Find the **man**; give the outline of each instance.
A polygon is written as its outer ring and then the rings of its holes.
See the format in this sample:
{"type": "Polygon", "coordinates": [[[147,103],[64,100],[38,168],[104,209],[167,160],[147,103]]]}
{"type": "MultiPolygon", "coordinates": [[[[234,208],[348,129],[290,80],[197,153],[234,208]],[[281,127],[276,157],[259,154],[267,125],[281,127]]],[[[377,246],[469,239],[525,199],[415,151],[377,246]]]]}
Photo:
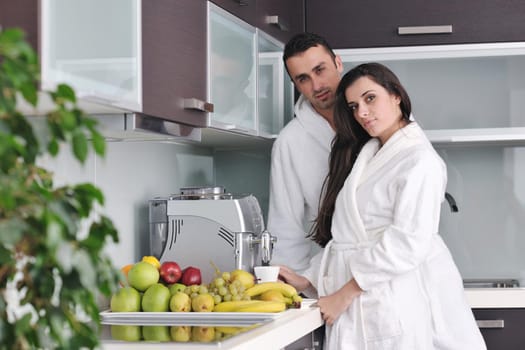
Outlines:
{"type": "Polygon", "coordinates": [[[319,246],[312,242],[307,236],[317,215],[322,185],[328,171],[329,154],[334,132],[333,117],[336,91],[343,69],[342,61],[332,50],[324,38],[310,33],[301,33],[292,38],[285,46],[283,60],[288,73],[301,95],[295,106],[295,118],[282,130],[273,146],[272,152],[268,222],[268,230],[278,238],[273,253],[272,264],[285,265],[300,273],[309,267],[311,258],[319,251],[319,246]]]}

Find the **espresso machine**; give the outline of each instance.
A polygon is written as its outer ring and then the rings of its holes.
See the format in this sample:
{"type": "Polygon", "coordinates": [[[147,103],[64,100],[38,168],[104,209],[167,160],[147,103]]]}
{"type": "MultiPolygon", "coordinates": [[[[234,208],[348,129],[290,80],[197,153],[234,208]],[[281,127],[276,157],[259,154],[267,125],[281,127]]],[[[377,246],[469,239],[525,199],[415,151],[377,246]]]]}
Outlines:
{"type": "Polygon", "coordinates": [[[190,266],[199,267],[204,282],[209,283],[215,275],[215,265],[221,272],[241,269],[252,272],[254,266],[269,264],[276,239],[265,228],[262,212],[256,197],[252,195],[238,195],[227,193],[222,186],[214,187],[189,187],[181,188],[180,193],[166,197],[149,200],[150,240],[151,254],[161,261],[175,261],[183,268],[190,266]]]}

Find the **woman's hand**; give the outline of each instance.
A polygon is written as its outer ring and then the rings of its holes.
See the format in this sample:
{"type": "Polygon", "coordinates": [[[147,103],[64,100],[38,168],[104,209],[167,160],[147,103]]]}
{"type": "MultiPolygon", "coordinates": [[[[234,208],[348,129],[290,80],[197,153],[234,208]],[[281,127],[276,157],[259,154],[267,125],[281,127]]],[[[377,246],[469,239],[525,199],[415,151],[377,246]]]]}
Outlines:
{"type": "Polygon", "coordinates": [[[300,275],[299,275],[289,268],[285,266],[280,266],[279,278],[285,282],[295,287],[298,292],[301,292],[309,288],[312,288],[312,285],[308,279],[300,275]]]}
{"type": "Polygon", "coordinates": [[[317,303],[320,308],[321,314],[323,319],[327,325],[332,325],[335,321],[352,303],[355,298],[361,294],[362,290],[353,278],[351,281],[347,283],[339,290],[332,294],[318,299],[317,303]]]}

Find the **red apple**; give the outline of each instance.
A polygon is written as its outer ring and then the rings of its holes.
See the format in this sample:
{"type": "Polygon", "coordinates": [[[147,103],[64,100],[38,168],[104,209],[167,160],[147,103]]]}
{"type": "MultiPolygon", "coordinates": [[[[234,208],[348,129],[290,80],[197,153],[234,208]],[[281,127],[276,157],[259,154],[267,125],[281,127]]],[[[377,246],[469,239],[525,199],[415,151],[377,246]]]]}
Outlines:
{"type": "Polygon", "coordinates": [[[201,270],[195,267],[189,266],[183,270],[182,278],[181,280],[183,284],[187,286],[194,285],[200,285],[201,283],[201,270]]]}
{"type": "Polygon", "coordinates": [[[180,279],[182,275],[182,272],[180,267],[177,262],[171,261],[166,261],[161,264],[159,271],[160,272],[160,276],[164,282],[168,283],[169,284],[177,283],[180,279]]]}

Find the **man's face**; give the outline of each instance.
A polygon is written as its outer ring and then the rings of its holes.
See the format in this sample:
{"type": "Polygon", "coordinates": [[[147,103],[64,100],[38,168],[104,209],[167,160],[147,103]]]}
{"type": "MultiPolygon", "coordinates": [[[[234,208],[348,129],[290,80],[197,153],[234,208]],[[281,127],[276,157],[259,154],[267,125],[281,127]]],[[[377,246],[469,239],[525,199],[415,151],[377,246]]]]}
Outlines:
{"type": "Polygon", "coordinates": [[[331,110],[335,103],[335,93],[341,77],[343,66],[339,56],[334,59],[323,46],[316,46],[310,48],[304,52],[291,57],[287,59],[286,63],[288,71],[296,87],[310,102],[317,111],[323,115],[322,111],[331,110]]]}

